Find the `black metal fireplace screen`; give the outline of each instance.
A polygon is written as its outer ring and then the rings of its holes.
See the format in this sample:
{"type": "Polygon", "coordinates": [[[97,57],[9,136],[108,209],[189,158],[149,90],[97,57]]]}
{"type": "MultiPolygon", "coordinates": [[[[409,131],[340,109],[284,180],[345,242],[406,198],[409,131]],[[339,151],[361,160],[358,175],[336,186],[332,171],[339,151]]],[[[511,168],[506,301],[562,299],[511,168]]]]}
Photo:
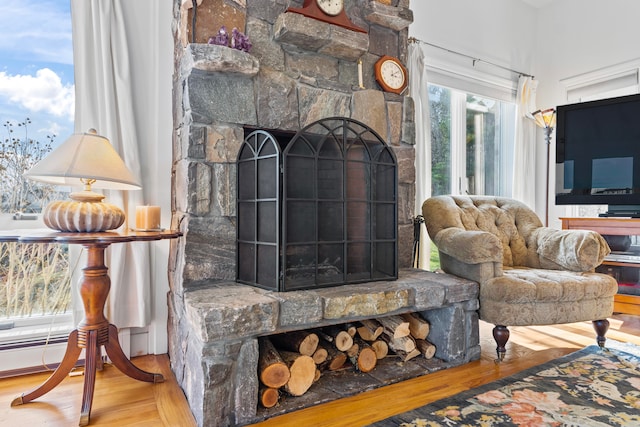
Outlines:
{"type": "Polygon", "coordinates": [[[246,135],[237,159],[237,281],[276,291],[289,291],[372,281],[397,279],[397,167],[394,152],[373,130],[362,123],[348,118],[327,118],[314,123],[295,133],[255,130],[246,135]]]}

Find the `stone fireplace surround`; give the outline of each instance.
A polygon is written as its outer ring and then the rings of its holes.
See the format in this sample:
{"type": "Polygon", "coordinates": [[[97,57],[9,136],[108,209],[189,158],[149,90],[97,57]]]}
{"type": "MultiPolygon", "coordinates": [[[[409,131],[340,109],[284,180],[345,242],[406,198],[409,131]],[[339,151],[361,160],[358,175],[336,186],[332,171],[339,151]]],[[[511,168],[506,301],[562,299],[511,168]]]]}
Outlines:
{"type": "MultiPolygon", "coordinates": [[[[410,269],[413,236],[415,136],[413,102],[410,97],[382,92],[373,77],[373,64],[383,55],[396,56],[406,63],[408,26],[413,19],[408,0],[345,0],[347,14],[356,25],[368,29],[368,33],[357,33],[286,11],[289,6],[300,7],[303,0],[203,0],[199,7],[196,43],[186,43],[190,38],[190,0],[174,0],[175,51],[172,195],[173,227],[179,227],[184,236],[171,246],[169,308],[169,349],[171,366],[200,426],[244,425],[274,413],[257,413],[257,336],[310,328],[406,312],[419,312],[432,322],[433,336],[428,337],[439,348],[435,356],[442,362],[435,369],[462,364],[479,357],[477,317],[477,284],[448,276],[410,269]],[[338,116],[349,117],[369,125],[393,148],[398,164],[398,248],[399,280],[341,286],[310,291],[276,293],[236,283],[236,158],[247,127],[296,131],[319,119],[338,116]],[[243,29],[254,45],[249,53],[205,43],[221,25],[243,29]],[[357,59],[362,59],[365,90],[358,87],[357,59]]],[[[278,411],[293,410],[285,406],[278,411]]]]}

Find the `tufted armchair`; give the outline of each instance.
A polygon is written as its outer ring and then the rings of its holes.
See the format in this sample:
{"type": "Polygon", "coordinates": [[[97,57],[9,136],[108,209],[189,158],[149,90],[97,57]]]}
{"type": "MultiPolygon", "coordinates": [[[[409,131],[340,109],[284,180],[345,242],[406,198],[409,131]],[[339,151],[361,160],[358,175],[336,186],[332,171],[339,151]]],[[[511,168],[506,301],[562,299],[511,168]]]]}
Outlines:
{"type": "Polygon", "coordinates": [[[597,336],[597,343],[603,348],[609,324],[607,318],[613,313],[613,298],[617,290],[617,282],[611,277],[593,272],[610,251],[606,241],[597,233],[584,230],[556,230],[543,226],[537,215],[525,205],[513,199],[489,196],[436,196],[425,201],[422,208],[428,233],[439,250],[441,268],[446,272],[478,282],[480,286],[479,301],[479,318],[494,325],[493,335],[497,345],[498,360],[503,360],[506,352],[505,346],[509,338],[508,326],[541,325],[578,322],[592,320],[597,336]]]}

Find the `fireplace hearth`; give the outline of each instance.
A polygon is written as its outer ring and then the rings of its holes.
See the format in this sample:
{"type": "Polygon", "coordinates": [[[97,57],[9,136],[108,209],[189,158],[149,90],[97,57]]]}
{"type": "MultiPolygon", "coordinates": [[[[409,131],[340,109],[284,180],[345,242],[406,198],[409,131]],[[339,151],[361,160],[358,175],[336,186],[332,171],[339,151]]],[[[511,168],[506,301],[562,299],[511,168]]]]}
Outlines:
{"type": "Polygon", "coordinates": [[[397,279],[397,180],[396,159],[392,149],[369,127],[353,119],[336,117],[320,120],[309,125],[294,135],[282,131],[271,132],[256,130],[248,134],[241,147],[237,162],[237,225],[237,278],[238,282],[278,291],[288,291],[392,279],[397,279]]]}

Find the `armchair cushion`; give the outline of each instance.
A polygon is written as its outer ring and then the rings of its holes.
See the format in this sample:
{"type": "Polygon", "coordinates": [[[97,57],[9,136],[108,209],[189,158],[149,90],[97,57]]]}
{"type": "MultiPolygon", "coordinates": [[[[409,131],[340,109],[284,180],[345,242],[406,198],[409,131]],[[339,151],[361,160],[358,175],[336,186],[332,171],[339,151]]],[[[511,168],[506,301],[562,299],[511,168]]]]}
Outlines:
{"type": "Polygon", "coordinates": [[[540,267],[557,270],[562,269],[580,272],[593,271],[611,251],[603,237],[596,232],[584,230],[556,230],[542,226],[533,233],[537,244],[537,252],[540,257],[540,267]]]}
{"type": "Polygon", "coordinates": [[[502,262],[503,256],[502,244],[499,238],[493,234],[485,231],[475,230],[466,230],[459,228],[452,227],[444,229],[434,236],[434,242],[440,251],[445,253],[467,264],[475,264],[487,262],[502,262]]]}

